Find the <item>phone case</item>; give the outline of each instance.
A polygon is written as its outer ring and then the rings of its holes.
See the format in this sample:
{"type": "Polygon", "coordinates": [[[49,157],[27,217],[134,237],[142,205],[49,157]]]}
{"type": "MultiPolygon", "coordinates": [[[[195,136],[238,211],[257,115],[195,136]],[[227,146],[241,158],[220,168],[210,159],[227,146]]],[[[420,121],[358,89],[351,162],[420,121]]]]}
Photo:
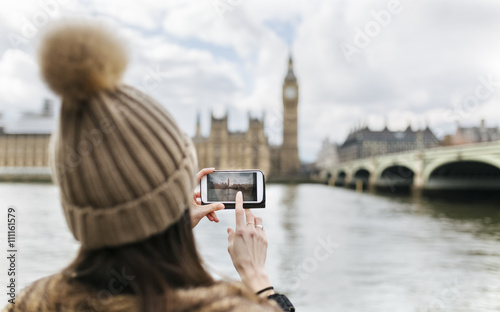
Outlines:
{"type": "MultiPolygon", "coordinates": [[[[254,170],[256,169],[252,170],[236,170],[239,171],[258,171],[262,172],[263,180],[263,200],[259,203],[243,203],[243,208],[246,209],[261,208],[265,208],[266,202],[266,186],[265,177],[264,173],[260,170],[254,170]]],[[[224,203],[225,207],[225,209],[235,209],[235,204],[231,203],[224,203]]],[[[201,181],[200,184],[200,196],[203,191],[201,187],[201,181]]],[[[209,204],[202,201],[201,200],[201,204],[204,205],[209,204]]],[[[237,171],[235,170],[219,170],[222,171],[237,171]]]]}

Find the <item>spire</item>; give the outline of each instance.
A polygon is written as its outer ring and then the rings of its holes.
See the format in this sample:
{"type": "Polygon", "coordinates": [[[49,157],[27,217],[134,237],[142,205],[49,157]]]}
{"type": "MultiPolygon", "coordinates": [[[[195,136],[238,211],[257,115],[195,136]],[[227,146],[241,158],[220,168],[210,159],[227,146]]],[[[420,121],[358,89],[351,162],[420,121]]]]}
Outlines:
{"type": "Polygon", "coordinates": [[[194,136],[198,137],[201,137],[201,120],[200,120],[201,118],[199,110],[197,113],[196,122],[196,135],[194,136]]]}
{"type": "Polygon", "coordinates": [[[388,131],[388,118],[386,115],[384,118],[384,127],[383,131],[388,131]]]}
{"type": "Polygon", "coordinates": [[[285,78],[286,81],[296,81],[296,78],[294,74],[293,67],[293,58],[291,52],[289,56],[288,66],[288,70],[287,74],[285,78]]]}

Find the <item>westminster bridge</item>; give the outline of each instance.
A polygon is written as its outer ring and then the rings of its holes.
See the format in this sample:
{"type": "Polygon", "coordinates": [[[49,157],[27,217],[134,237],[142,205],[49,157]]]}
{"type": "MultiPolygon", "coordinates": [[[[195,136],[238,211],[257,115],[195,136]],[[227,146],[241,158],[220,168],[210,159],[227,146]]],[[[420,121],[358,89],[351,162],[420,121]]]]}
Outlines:
{"type": "Polygon", "coordinates": [[[341,163],[333,167],[328,173],[329,183],[338,186],[344,186],[368,189],[409,189],[414,191],[427,190],[475,190],[500,191],[500,141],[454,146],[440,147],[407,152],[375,156],[341,163]]]}

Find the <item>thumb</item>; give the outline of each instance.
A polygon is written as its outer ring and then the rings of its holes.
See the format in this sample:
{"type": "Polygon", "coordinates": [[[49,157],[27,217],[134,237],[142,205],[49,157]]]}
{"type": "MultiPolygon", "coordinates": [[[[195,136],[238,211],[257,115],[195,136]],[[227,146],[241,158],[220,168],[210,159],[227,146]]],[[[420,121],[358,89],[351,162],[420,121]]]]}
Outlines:
{"type": "Polygon", "coordinates": [[[224,209],[225,208],[224,204],[220,203],[214,203],[204,206],[204,211],[205,215],[206,215],[213,212],[224,209]]]}

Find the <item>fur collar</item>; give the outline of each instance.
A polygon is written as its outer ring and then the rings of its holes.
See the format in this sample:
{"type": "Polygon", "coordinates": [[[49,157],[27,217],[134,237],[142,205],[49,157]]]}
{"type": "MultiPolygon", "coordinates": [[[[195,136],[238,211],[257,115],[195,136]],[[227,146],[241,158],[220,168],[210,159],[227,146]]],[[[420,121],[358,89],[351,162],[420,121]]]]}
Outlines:
{"type": "MultiPolygon", "coordinates": [[[[109,291],[97,291],[68,279],[61,272],[35,282],[20,293],[15,304],[8,304],[2,312],[30,312],[34,311],[47,312],[61,311],[68,312],[120,312],[125,311],[130,312],[139,311],[139,303],[136,297],[132,295],[119,295],[111,296],[109,291]]],[[[169,297],[169,312],[252,312],[263,311],[277,312],[282,311],[275,302],[257,297],[241,283],[220,282],[212,286],[177,290],[169,297]]]]}

